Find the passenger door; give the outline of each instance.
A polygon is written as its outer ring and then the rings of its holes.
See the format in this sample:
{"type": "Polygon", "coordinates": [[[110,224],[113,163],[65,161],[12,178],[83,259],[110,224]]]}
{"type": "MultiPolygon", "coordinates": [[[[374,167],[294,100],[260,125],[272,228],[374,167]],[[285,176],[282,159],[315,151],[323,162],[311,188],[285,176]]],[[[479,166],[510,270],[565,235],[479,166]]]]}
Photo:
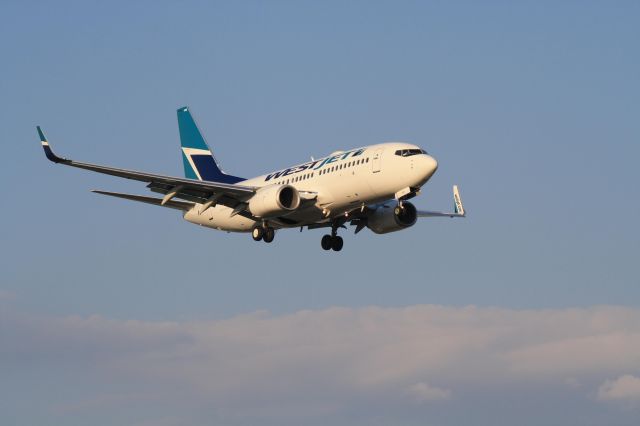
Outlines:
{"type": "Polygon", "coordinates": [[[372,162],[372,172],[375,173],[380,172],[381,166],[381,154],[383,150],[384,149],[378,149],[373,153],[372,162]]]}

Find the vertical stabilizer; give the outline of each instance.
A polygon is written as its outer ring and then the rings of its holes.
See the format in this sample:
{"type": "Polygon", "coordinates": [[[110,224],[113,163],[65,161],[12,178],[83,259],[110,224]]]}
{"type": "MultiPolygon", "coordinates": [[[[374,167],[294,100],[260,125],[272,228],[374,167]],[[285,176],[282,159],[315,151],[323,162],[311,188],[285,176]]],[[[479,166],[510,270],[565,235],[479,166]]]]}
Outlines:
{"type": "Polygon", "coordinates": [[[210,149],[197,126],[187,106],[177,109],[177,114],[181,144],[181,149],[185,175],[187,178],[207,181],[211,181],[227,183],[236,183],[243,180],[242,178],[226,174],[221,170],[210,149]]]}

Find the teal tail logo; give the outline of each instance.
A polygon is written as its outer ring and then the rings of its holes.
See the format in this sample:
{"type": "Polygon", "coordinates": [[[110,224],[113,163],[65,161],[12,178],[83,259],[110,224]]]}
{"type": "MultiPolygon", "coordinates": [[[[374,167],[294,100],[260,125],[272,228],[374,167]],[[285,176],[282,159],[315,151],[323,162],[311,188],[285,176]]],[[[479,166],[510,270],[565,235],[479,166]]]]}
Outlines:
{"type": "Polygon", "coordinates": [[[219,166],[187,107],[182,107],[177,110],[182,155],[185,177],[198,180],[219,182],[226,183],[236,183],[245,179],[224,173],[219,166]]]}

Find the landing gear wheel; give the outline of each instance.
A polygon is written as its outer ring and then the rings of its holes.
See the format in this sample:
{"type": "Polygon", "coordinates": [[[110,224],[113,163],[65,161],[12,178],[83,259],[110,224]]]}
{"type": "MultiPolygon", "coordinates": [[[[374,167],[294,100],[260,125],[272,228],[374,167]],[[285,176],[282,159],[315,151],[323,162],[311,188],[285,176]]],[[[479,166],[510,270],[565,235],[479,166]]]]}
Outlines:
{"type": "Polygon", "coordinates": [[[272,228],[269,227],[264,229],[263,241],[267,243],[271,243],[274,240],[275,232],[273,228],[272,228]]]}
{"type": "Polygon", "coordinates": [[[326,234],[328,235],[324,235],[321,240],[321,245],[324,250],[330,250],[332,247],[332,242],[333,238],[330,235],[326,234]]]}
{"type": "Polygon", "coordinates": [[[253,228],[252,233],[252,237],[254,241],[258,241],[262,240],[265,233],[263,228],[259,226],[257,226],[253,228]]]}
{"type": "Polygon", "coordinates": [[[331,248],[335,251],[340,251],[343,247],[343,241],[342,237],[338,236],[336,236],[332,238],[331,244],[331,248]]]}

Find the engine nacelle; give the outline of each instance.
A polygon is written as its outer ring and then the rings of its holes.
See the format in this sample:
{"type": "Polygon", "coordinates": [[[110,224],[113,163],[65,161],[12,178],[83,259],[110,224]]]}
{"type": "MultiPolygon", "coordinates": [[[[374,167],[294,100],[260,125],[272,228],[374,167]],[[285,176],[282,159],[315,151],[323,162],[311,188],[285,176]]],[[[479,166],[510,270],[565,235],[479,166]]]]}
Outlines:
{"type": "Polygon", "coordinates": [[[252,215],[257,217],[264,218],[280,216],[291,212],[299,207],[300,203],[300,197],[296,188],[289,185],[270,185],[258,189],[256,193],[249,201],[248,207],[252,215]]]}
{"type": "Polygon", "coordinates": [[[367,225],[374,233],[381,234],[398,231],[409,227],[415,224],[417,220],[417,211],[414,205],[404,201],[401,209],[398,205],[394,208],[387,208],[381,207],[375,210],[368,218],[367,225]]]}

